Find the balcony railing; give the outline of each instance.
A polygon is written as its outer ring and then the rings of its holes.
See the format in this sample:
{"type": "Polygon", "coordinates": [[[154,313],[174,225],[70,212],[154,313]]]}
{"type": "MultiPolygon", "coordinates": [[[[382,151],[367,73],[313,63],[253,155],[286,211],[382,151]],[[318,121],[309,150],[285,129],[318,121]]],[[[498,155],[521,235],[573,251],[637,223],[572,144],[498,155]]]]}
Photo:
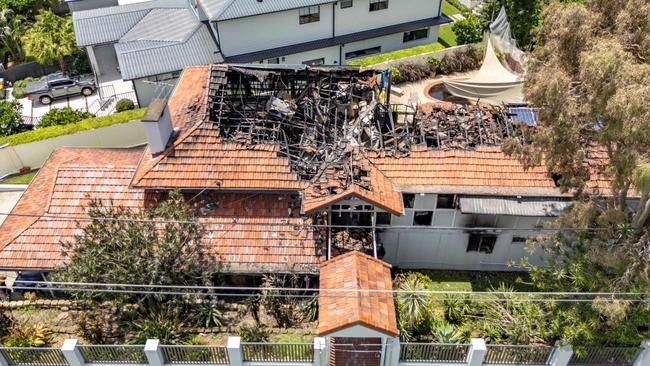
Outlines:
{"type": "Polygon", "coordinates": [[[96,363],[125,364],[145,364],[148,362],[144,352],[144,346],[136,345],[80,345],[78,347],[84,359],[88,363],[96,363]]]}
{"type": "Polygon", "coordinates": [[[267,362],[313,362],[314,356],[313,349],[313,345],[309,343],[281,344],[264,343],[241,343],[243,359],[244,361],[267,362]]]}
{"type": "Polygon", "coordinates": [[[228,364],[229,361],[226,347],[212,346],[160,346],[166,364],[228,364]]]}
{"type": "Polygon", "coordinates": [[[60,349],[50,348],[27,348],[13,347],[11,348],[4,348],[0,349],[0,354],[7,362],[9,366],[68,366],[68,363],[60,349]]]}
{"type": "Polygon", "coordinates": [[[579,366],[627,366],[632,365],[634,360],[640,349],[637,347],[606,347],[600,348],[590,347],[582,350],[578,349],[573,353],[568,365],[579,366]]]}
{"type": "Polygon", "coordinates": [[[451,344],[417,343],[402,343],[400,351],[400,361],[405,362],[412,362],[416,363],[420,362],[425,363],[437,362],[452,363],[465,363],[468,356],[469,349],[469,345],[451,344]]]}
{"type": "Polygon", "coordinates": [[[486,364],[506,364],[529,365],[545,365],[549,363],[554,348],[549,346],[509,345],[487,345],[487,351],[485,355],[484,362],[486,364]]]}

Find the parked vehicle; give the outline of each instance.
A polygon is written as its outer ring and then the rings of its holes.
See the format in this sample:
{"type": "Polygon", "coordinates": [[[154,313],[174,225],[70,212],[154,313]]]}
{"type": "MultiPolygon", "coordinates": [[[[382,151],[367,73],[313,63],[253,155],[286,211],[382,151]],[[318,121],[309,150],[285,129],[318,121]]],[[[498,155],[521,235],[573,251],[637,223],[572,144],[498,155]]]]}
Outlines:
{"type": "Polygon", "coordinates": [[[2,78],[0,78],[0,99],[6,99],[7,95],[7,90],[5,87],[4,79],[2,78]]]}
{"type": "Polygon", "coordinates": [[[88,96],[92,94],[97,88],[92,74],[82,75],[75,77],[69,77],[61,73],[54,73],[42,78],[37,81],[28,82],[26,86],[26,95],[31,100],[37,100],[46,105],[50,104],[54,99],[63,98],[74,95],[81,95],[88,96]]]}

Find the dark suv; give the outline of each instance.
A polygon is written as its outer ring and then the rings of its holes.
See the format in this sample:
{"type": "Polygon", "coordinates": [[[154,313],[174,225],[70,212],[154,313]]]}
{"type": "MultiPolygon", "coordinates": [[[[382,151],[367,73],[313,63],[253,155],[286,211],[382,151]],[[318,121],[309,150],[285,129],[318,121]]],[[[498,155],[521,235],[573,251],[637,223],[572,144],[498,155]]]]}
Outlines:
{"type": "Polygon", "coordinates": [[[55,73],[36,81],[28,82],[26,86],[26,93],[28,98],[32,100],[37,99],[43,104],[48,105],[55,99],[76,95],[90,96],[97,88],[92,74],[90,75],[83,75],[75,77],[70,77],[66,76],[62,73],[55,73]]]}

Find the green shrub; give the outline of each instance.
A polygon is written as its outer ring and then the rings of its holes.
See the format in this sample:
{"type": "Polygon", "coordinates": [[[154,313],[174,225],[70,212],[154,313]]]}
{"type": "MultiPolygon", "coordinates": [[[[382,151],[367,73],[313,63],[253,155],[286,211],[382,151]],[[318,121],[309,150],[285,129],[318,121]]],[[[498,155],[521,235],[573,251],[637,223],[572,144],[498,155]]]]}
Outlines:
{"type": "Polygon", "coordinates": [[[20,323],[14,321],[8,329],[7,334],[2,340],[5,347],[41,347],[46,345],[47,341],[47,335],[49,330],[43,324],[32,324],[25,322],[20,323]]]}
{"type": "Polygon", "coordinates": [[[201,320],[201,325],[208,327],[214,326],[217,327],[222,327],[222,321],[223,315],[221,311],[218,307],[216,303],[210,302],[211,303],[206,303],[202,305],[199,312],[201,320]]]}
{"type": "Polygon", "coordinates": [[[65,125],[78,122],[85,119],[94,117],[94,115],[88,112],[80,111],[75,110],[70,107],[66,107],[62,108],[53,108],[48,111],[41,119],[38,124],[38,128],[48,127],[53,126],[61,125],[65,125]]]}
{"type": "Polygon", "coordinates": [[[18,133],[24,131],[23,123],[21,115],[22,105],[18,101],[15,100],[11,101],[0,101],[0,136],[6,136],[18,133]]]}
{"type": "Polygon", "coordinates": [[[16,99],[24,98],[26,95],[26,86],[27,82],[29,82],[39,80],[39,78],[27,77],[27,78],[20,80],[15,81],[13,84],[12,96],[16,99]]]}
{"type": "Polygon", "coordinates": [[[441,60],[434,56],[431,56],[426,60],[432,74],[436,74],[439,73],[440,66],[441,64],[441,60]]]}
{"type": "Polygon", "coordinates": [[[71,65],[70,74],[74,76],[79,75],[91,73],[92,69],[85,52],[81,52],[77,55],[76,55],[71,65]]]}
{"type": "Polygon", "coordinates": [[[468,44],[480,42],[482,38],[483,34],[483,28],[481,22],[479,18],[472,14],[468,14],[466,18],[454,22],[452,26],[452,30],[456,36],[456,40],[457,44],[468,44]]]}
{"type": "Polygon", "coordinates": [[[258,325],[249,326],[247,325],[242,325],[237,329],[237,334],[241,339],[242,342],[266,342],[269,340],[270,336],[269,332],[265,328],[258,325]]]}
{"type": "Polygon", "coordinates": [[[11,315],[8,311],[0,311],[0,340],[8,334],[8,332],[14,321],[13,317],[11,315]]]}
{"type": "Polygon", "coordinates": [[[115,107],[117,112],[122,112],[128,110],[133,110],[135,107],[134,102],[129,99],[122,99],[118,100],[115,107]]]}
{"type": "Polygon", "coordinates": [[[163,311],[159,313],[152,314],[143,319],[133,321],[133,330],[128,334],[127,339],[130,344],[144,344],[149,339],[158,339],[163,344],[173,345],[174,344],[183,344],[186,338],[183,329],[183,324],[179,317],[181,316],[174,311],[163,311]]]}
{"type": "Polygon", "coordinates": [[[397,67],[393,66],[392,65],[389,69],[391,73],[391,79],[392,83],[397,84],[401,83],[402,81],[399,69],[397,67]]]}
{"type": "Polygon", "coordinates": [[[415,82],[427,78],[431,76],[431,71],[428,64],[422,61],[410,61],[408,62],[401,63],[397,66],[402,80],[404,82],[415,82]]]}
{"type": "Polygon", "coordinates": [[[464,72],[476,69],[480,67],[483,57],[483,55],[478,52],[476,47],[470,46],[464,49],[457,50],[451,53],[446,54],[441,61],[439,70],[443,74],[450,74],[456,72],[464,72]]]}
{"type": "Polygon", "coordinates": [[[39,129],[20,133],[4,137],[0,137],[0,145],[7,143],[14,145],[18,145],[43,140],[86,130],[90,130],[115,124],[128,122],[129,121],[139,119],[143,117],[146,109],[138,109],[127,111],[107,116],[91,118],[86,119],[73,124],[54,126],[39,129]]]}

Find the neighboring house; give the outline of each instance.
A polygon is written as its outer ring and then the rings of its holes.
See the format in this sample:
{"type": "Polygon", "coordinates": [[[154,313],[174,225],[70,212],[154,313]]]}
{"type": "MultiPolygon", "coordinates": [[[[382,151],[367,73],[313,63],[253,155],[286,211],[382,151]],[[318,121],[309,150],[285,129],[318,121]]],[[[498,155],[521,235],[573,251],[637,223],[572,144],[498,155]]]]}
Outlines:
{"type": "MultiPolygon", "coordinates": [[[[185,68],[168,104],[156,98],[143,120],[149,143],[147,147],[124,149],[58,148],[43,166],[12,212],[0,229],[0,269],[50,271],[62,262],[61,244],[80,232],[77,222],[90,198],[112,199],[116,204],[136,208],[157,202],[171,190],[181,190],[191,202],[206,230],[205,245],[227,272],[253,274],[280,272],[317,274],[320,263],[352,250],[361,251],[400,267],[417,268],[483,270],[516,270],[507,265],[529,255],[533,263],[545,263],[539,251],[531,254],[524,249],[526,239],[538,233],[536,229],[570,205],[570,195],[561,192],[543,165],[525,169],[520,162],[501,153],[498,143],[503,136],[522,133],[521,127],[499,117],[499,110],[484,105],[480,110],[448,110],[446,105],[426,105],[415,111],[385,104],[387,87],[383,74],[353,68],[207,65],[185,68]],[[432,117],[454,122],[445,128],[432,117]],[[462,145],[468,134],[474,134],[470,144],[462,145]]],[[[588,188],[605,192],[608,183],[595,175],[588,188]]]]}
{"type": "Polygon", "coordinates": [[[123,80],[132,80],[141,105],[146,105],[155,93],[157,85],[173,84],[184,66],[224,62],[245,63],[332,65],[343,65],[351,59],[437,41],[439,25],[451,21],[441,14],[441,0],[299,0],[293,1],[261,0],[157,0],[135,3],[113,3],[109,0],[77,0],[70,2],[78,45],[87,48],[93,69],[98,76],[119,72],[123,80]]]}

